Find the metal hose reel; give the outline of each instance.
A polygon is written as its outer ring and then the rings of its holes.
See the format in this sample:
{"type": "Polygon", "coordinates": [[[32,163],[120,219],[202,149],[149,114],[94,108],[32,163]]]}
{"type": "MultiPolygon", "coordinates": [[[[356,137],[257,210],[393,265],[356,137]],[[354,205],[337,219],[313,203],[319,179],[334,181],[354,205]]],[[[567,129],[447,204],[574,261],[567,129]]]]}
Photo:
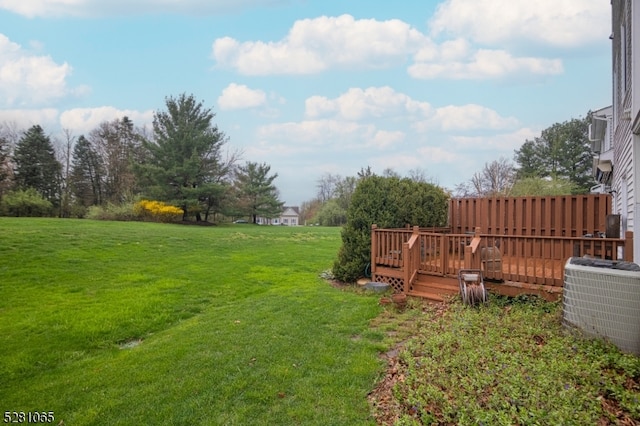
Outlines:
{"type": "Polygon", "coordinates": [[[464,304],[474,306],[487,303],[487,292],[485,288],[481,270],[473,269],[467,269],[465,270],[460,270],[458,274],[461,298],[464,304]]]}

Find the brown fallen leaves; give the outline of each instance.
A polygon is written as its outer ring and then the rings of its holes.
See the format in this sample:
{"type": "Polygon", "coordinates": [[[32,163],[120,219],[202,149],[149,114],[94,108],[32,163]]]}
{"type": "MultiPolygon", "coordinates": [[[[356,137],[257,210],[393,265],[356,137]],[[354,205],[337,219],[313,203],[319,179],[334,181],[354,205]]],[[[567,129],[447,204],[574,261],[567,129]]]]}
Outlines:
{"type": "MultiPolygon", "coordinates": [[[[372,408],[373,414],[377,424],[386,426],[395,424],[399,419],[403,412],[403,408],[400,403],[394,396],[393,390],[396,384],[404,382],[406,366],[400,361],[399,354],[404,346],[404,342],[398,342],[394,348],[381,355],[387,361],[387,367],[385,373],[373,391],[369,393],[368,400],[372,408]]],[[[447,312],[448,306],[446,302],[438,303],[433,303],[425,302],[423,309],[424,314],[432,320],[436,320],[447,312]]]]}

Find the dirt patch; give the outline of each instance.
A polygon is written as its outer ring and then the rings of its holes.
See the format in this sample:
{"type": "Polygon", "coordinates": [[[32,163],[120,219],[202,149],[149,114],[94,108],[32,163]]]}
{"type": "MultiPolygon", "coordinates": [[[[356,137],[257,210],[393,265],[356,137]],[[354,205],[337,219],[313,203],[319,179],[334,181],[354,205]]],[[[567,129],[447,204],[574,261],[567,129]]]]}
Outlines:
{"type": "Polygon", "coordinates": [[[131,339],[122,342],[118,345],[120,349],[131,349],[136,347],[142,344],[143,340],[141,339],[131,339]]]}
{"type": "MultiPolygon", "coordinates": [[[[399,419],[402,413],[402,408],[400,403],[394,396],[393,390],[397,383],[402,383],[405,379],[406,366],[399,356],[408,340],[402,340],[397,343],[389,350],[380,356],[386,360],[387,365],[384,374],[377,384],[373,391],[368,394],[367,398],[372,408],[374,418],[379,425],[394,425],[399,419]]],[[[446,313],[449,305],[445,302],[438,303],[426,302],[421,306],[427,322],[436,320],[446,313]]],[[[401,333],[394,331],[389,331],[387,335],[400,338],[401,333]]],[[[402,324],[398,327],[406,326],[408,324],[402,324]]]]}
{"type": "Polygon", "coordinates": [[[332,287],[340,289],[352,288],[356,287],[353,284],[347,283],[334,279],[329,279],[327,280],[326,280],[332,287]]]}
{"type": "Polygon", "coordinates": [[[196,221],[182,220],[184,221],[176,222],[178,224],[184,225],[203,226],[217,226],[217,224],[215,223],[210,222],[206,221],[196,221]]]}
{"type": "Polygon", "coordinates": [[[347,283],[336,279],[331,270],[326,270],[320,273],[320,277],[326,282],[333,287],[340,289],[355,288],[355,285],[351,283],[347,283]]]}

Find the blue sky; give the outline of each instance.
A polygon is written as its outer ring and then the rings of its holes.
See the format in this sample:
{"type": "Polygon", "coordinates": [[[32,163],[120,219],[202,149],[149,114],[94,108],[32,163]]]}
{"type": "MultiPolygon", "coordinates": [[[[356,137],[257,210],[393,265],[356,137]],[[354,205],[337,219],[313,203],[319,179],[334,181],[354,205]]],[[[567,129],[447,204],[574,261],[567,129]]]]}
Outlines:
{"type": "Polygon", "coordinates": [[[416,169],[449,190],[468,180],[488,162],[504,157],[512,160],[514,150],[554,123],[577,118],[611,103],[610,4],[602,0],[445,0],[441,1],[315,0],[0,0],[0,123],[9,123],[23,129],[38,123],[55,139],[62,140],[62,128],[77,136],[87,133],[101,122],[128,115],[138,127],[149,126],[155,111],[164,109],[165,97],[191,93],[216,113],[215,123],[229,138],[228,149],[242,151],[244,161],[267,162],[279,176],[275,182],[287,205],[297,205],[316,196],[318,179],[326,173],[350,177],[368,165],[378,174],[389,168],[403,176],[416,169]]]}

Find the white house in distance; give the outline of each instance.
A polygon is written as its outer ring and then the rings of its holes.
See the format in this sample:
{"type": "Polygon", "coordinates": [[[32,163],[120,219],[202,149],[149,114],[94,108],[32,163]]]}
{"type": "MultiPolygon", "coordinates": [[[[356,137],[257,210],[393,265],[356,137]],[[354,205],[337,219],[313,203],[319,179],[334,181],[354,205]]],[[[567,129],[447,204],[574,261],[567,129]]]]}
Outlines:
{"type": "Polygon", "coordinates": [[[282,212],[279,217],[268,219],[270,218],[258,217],[256,219],[256,223],[262,225],[276,225],[295,226],[299,225],[299,207],[295,206],[285,206],[282,212]]]}
{"type": "Polygon", "coordinates": [[[590,129],[590,137],[594,151],[598,155],[594,160],[594,176],[599,184],[593,188],[593,192],[607,192],[612,194],[612,213],[620,215],[620,236],[623,237],[625,231],[634,231],[634,263],[640,263],[640,214],[637,219],[635,212],[640,210],[640,0],[612,0],[612,32],[610,37],[612,41],[612,106],[594,112],[590,129]]]}

